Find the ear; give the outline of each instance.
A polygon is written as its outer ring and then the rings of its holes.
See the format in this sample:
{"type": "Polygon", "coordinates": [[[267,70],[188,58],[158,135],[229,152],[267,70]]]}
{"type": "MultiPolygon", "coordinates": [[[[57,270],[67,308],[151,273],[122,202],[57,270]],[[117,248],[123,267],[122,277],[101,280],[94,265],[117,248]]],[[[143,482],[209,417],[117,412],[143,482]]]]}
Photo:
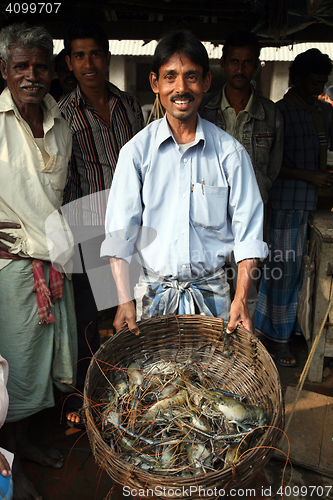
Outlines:
{"type": "Polygon", "coordinates": [[[7,72],[6,63],[4,61],[0,59],[0,67],[2,76],[4,80],[7,80],[7,72]]]}
{"type": "Polygon", "coordinates": [[[223,71],[225,68],[225,61],[223,57],[220,59],[220,66],[223,71]]]}
{"type": "Polygon", "coordinates": [[[259,59],[257,59],[255,65],[255,70],[257,70],[259,66],[260,62],[259,59]]]}
{"type": "Polygon", "coordinates": [[[204,79],[203,84],[203,91],[204,93],[208,91],[211,85],[211,73],[208,71],[204,79]]]}
{"type": "Polygon", "coordinates": [[[66,55],[65,58],[67,65],[70,71],[73,71],[73,66],[72,68],[70,56],[66,55]]]}
{"type": "Polygon", "coordinates": [[[156,74],[157,73],[151,72],[149,78],[150,84],[152,89],[155,94],[158,94],[159,92],[159,87],[158,78],[156,74]]]}

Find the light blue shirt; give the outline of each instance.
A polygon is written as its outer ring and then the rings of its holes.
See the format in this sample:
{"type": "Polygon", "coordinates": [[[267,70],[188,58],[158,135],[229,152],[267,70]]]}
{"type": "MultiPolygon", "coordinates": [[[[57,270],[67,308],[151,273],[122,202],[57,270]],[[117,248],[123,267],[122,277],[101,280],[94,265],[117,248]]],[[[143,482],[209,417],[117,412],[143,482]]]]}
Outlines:
{"type": "Polygon", "coordinates": [[[113,256],[129,261],[135,252],[144,267],[161,276],[185,281],[212,274],[224,264],[233,249],[236,262],[250,258],[264,258],[267,254],[267,245],[262,241],[263,223],[263,205],[250,158],[241,144],[228,134],[211,123],[198,117],[195,142],[184,154],[175,140],[165,117],[152,123],[140,132],[121,149],[111,189],[106,212],[106,238],[102,245],[101,256],[113,256]]]}

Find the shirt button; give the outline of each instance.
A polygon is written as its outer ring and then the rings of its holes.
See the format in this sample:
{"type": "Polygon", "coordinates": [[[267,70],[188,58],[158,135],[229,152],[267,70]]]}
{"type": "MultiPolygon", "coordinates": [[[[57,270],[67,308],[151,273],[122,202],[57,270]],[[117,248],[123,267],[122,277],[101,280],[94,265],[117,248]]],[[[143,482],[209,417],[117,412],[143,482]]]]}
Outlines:
{"type": "MultiPolygon", "coordinates": [[[[183,233],[181,234],[185,234],[185,230],[180,231],[183,233]]],[[[184,266],[183,265],[183,267],[184,267],[184,266]]]]}
{"type": "Polygon", "coordinates": [[[186,267],[186,265],[182,265],[182,268],[185,269],[186,267]]]}
{"type": "Polygon", "coordinates": [[[183,197],[184,198],[186,198],[186,194],[184,192],[183,197]]]}
{"type": "Polygon", "coordinates": [[[187,161],[186,157],[184,160],[184,163],[188,162],[187,161]]]}

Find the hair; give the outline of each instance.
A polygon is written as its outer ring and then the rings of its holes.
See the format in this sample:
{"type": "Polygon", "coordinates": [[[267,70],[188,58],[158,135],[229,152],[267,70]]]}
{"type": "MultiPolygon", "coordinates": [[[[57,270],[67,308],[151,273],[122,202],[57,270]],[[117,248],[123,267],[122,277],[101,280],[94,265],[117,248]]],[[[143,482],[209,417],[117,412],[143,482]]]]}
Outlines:
{"type": "Polygon", "coordinates": [[[207,51],[199,39],[189,31],[185,30],[181,30],[170,33],[164,36],[159,42],[154,53],[152,65],[152,70],[159,78],[159,70],[161,66],[167,62],[174,53],[179,52],[183,52],[195,63],[201,66],[203,70],[203,79],[209,71],[209,59],[207,51]]]}
{"type": "Polygon", "coordinates": [[[26,23],[19,24],[13,24],[2,29],[0,33],[0,57],[7,65],[10,57],[10,49],[13,47],[19,47],[31,49],[36,48],[40,48],[46,50],[49,55],[49,60],[52,61],[53,53],[53,41],[51,36],[45,28],[38,26],[31,26],[26,23]]]}
{"type": "Polygon", "coordinates": [[[331,86],[330,86],[327,88],[326,89],[325,94],[328,95],[329,99],[333,101],[333,85],[331,86]]]}
{"type": "Polygon", "coordinates": [[[98,24],[94,22],[85,21],[81,21],[69,29],[65,35],[64,40],[64,44],[66,55],[71,56],[71,49],[72,41],[79,39],[91,38],[95,40],[99,47],[101,47],[106,57],[109,51],[109,43],[107,35],[104,31],[98,24]]]}
{"type": "Polygon", "coordinates": [[[295,78],[299,78],[303,80],[307,78],[310,74],[323,75],[330,75],[332,68],[332,64],[330,59],[328,55],[320,53],[322,52],[316,48],[312,48],[298,55],[292,63],[289,69],[290,80],[293,85],[295,85],[295,78]]]}
{"type": "Polygon", "coordinates": [[[260,47],[259,42],[257,38],[253,33],[245,31],[236,31],[228,36],[223,46],[222,59],[226,60],[227,55],[229,46],[239,47],[243,47],[248,46],[254,47],[256,60],[259,59],[260,53],[260,47]]]}

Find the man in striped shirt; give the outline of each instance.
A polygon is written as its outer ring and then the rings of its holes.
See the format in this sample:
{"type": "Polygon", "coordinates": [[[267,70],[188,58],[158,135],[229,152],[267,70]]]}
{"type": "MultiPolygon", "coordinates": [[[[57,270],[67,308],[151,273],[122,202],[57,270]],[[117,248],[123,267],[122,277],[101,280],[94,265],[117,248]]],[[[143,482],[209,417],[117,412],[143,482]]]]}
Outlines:
{"type": "MultiPolygon", "coordinates": [[[[77,253],[79,263],[74,261],[74,266],[80,265],[73,274],[76,313],[78,326],[79,358],[77,388],[79,392],[83,391],[85,374],[92,351],[96,351],[99,346],[99,336],[97,319],[97,294],[102,295],[100,289],[100,279],[96,280],[96,291],[92,280],[96,275],[96,268],[102,265],[99,255],[101,243],[104,237],[104,217],[109,189],[111,185],[120,149],[130,139],[143,127],[143,117],[139,103],[136,98],[122,91],[105,79],[110,60],[108,37],[96,23],[80,22],[69,30],[64,41],[67,65],[78,81],[78,87],[59,102],[59,106],[71,130],[73,137],[72,159],[63,204],[68,204],[65,211],[76,242],[80,244],[77,253]]],[[[80,415],[76,412],[67,411],[67,420],[77,425],[80,421],[80,415]]],[[[72,401],[70,409],[81,406],[72,401]]],[[[102,306],[98,303],[98,309],[108,308],[108,304],[102,306]]]]}

